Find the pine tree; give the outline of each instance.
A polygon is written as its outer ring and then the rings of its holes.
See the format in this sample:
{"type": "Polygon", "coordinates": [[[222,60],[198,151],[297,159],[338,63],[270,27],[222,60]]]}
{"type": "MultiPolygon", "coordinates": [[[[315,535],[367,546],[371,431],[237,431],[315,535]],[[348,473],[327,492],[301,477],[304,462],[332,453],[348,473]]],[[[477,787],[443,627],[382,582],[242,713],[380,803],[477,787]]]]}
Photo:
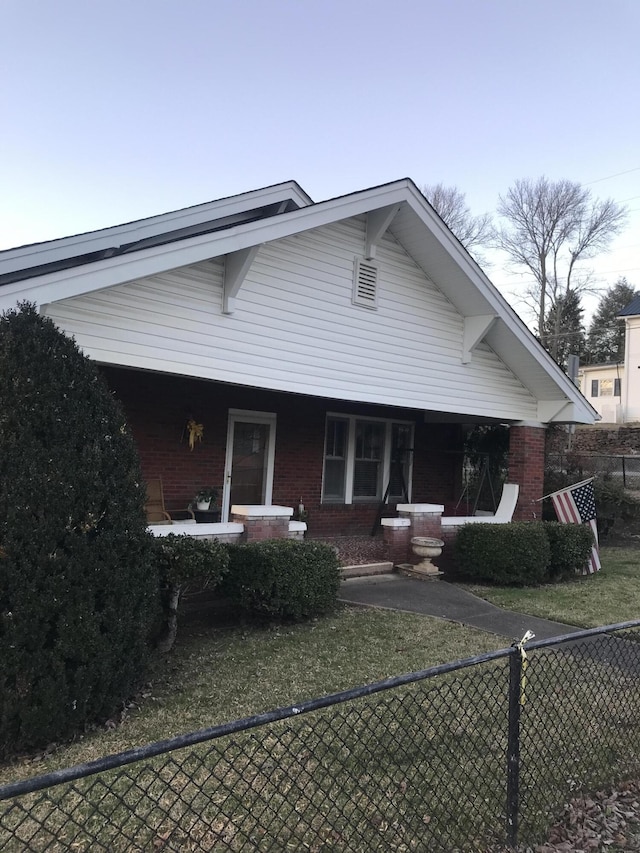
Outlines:
{"type": "Polygon", "coordinates": [[[634,287],[627,282],[626,278],[622,277],[601,297],[589,327],[586,351],[586,358],[591,364],[606,363],[624,363],[625,331],[624,322],[617,318],[618,313],[632,301],[636,295],[634,287]]]}
{"type": "Polygon", "coordinates": [[[565,296],[559,297],[556,303],[547,313],[544,326],[544,339],[555,356],[561,367],[566,371],[568,358],[570,354],[581,356],[585,348],[585,332],[583,324],[583,309],[581,305],[580,294],[576,291],[570,291],[565,296]]]}
{"type": "Polygon", "coordinates": [[[53,323],[25,304],[0,316],[0,756],[57,741],[93,722],[106,719],[134,689],[147,658],[149,629],[157,601],[157,589],[144,513],[144,492],[136,451],[122,412],[92,362],[80,353],[74,341],[57,330],[53,323]]]}

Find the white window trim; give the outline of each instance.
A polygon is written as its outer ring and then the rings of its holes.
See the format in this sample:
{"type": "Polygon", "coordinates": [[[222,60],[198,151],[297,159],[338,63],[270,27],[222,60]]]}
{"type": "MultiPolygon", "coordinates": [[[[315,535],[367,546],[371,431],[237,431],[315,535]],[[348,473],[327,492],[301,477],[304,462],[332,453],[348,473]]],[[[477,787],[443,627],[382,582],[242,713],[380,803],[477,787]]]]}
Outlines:
{"type": "MultiPolygon", "coordinates": [[[[355,463],[356,421],[376,422],[385,424],[384,453],[382,464],[382,495],[386,490],[391,470],[391,448],[392,428],[394,424],[411,426],[412,432],[412,439],[415,440],[415,425],[414,421],[391,418],[385,418],[363,415],[357,415],[341,412],[327,412],[325,422],[325,442],[323,450],[323,468],[322,503],[329,505],[348,505],[374,502],[381,499],[370,497],[353,497],[355,463]],[[324,498],[324,468],[326,448],[327,419],[339,419],[348,422],[346,455],[345,460],[345,490],[344,501],[333,498],[324,498]]],[[[411,502],[413,463],[413,453],[409,458],[407,485],[408,497],[411,502]]],[[[388,495],[387,504],[392,496],[388,495]]]]}

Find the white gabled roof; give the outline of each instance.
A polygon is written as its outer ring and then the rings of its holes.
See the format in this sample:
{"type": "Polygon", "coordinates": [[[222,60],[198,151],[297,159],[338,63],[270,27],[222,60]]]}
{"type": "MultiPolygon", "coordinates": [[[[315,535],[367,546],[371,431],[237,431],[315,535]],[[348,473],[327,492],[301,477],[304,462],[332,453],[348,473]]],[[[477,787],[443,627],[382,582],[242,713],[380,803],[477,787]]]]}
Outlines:
{"type": "Polygon", "coordinates": [[[30,300],[40,305],[77,296],[235,252],[360,215],[368,215],[373,230],[387,228],[466,320],[465,332],[471,349],[482,338],[537,399],[540,421],[592,423],[599,415],[543,348],[436,213],[409,178],[314,204],[294,181],[113,228],[0,253],[0,310],[11,307],[19,300],[30,300]]]}
{"type": "MultiPolygon", "coordinates": [[[[137,221],[55,240],[20,247],[0,252],[0,285],[3,277],[40,268],[40,272],[48,272],[48,266],[61,265],[74,259],[86,264],[100,260],[100,255],[116,254],[122,249],[133,251],[155,243],[172,242],[197,234],[207,233],[313,204],[312,200],[294,180],[276,185],[137,221]]],[[[74,264],[67,263],[65,269],[74,264]]]]}

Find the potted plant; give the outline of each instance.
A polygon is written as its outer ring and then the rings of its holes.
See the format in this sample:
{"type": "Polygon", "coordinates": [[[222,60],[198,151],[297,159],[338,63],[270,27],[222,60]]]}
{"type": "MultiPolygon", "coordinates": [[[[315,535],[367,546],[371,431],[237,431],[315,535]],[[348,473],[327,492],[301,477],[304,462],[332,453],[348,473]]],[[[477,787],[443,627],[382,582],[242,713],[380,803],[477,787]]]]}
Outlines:
{"type": "Polygon", "coordinates": [[[196,507],[198,510],[205,511],[209,510],[212,501],[215,507],[218,495],[217,489],[210,486],[205,486],[199,490],[195,497],[196,507]]]}

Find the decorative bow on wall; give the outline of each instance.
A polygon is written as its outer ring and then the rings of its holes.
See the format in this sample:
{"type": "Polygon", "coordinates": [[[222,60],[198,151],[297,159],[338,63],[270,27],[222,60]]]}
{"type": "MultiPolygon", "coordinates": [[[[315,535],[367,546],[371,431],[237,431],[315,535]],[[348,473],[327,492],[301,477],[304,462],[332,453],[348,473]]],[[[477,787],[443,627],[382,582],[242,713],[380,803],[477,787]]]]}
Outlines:
{"type": "Polygon", "coordinates": [[[189,419],[187,423],[188,441],[190,450],[193,451],[196,441],[201,441],[203,436],[204,428],[203,424],[197,422],[193,419],[189,419]]]}

